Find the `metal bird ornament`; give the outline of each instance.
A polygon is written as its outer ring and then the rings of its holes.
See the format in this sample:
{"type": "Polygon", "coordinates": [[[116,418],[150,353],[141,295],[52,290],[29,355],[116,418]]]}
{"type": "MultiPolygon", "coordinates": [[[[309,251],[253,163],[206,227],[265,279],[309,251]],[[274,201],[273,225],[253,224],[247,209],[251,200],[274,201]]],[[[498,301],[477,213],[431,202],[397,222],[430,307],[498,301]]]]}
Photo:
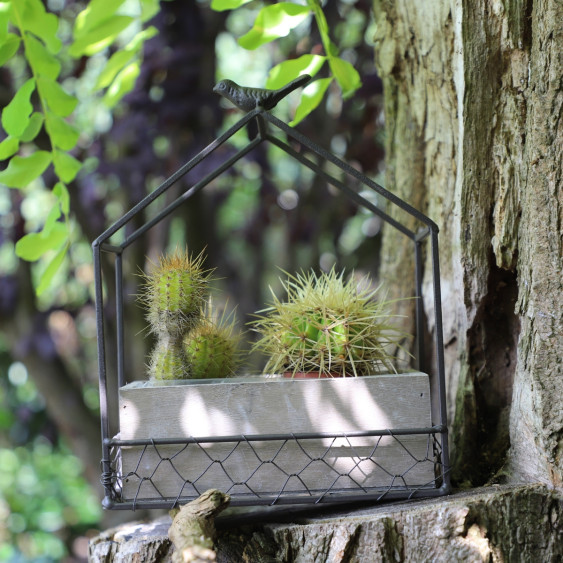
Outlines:
{"type": "Polygon", "coordinates": [[[228,79],[220,81],[213,89],[214,92],[228,99],[241,110],[248,112],[258,108],[269,110],[275,107],[280,100],[299,87],[305,85],[312,77],[307,74],[303,74],[279,89],[273,90],[240,86],[233,81],[228,79]]]}

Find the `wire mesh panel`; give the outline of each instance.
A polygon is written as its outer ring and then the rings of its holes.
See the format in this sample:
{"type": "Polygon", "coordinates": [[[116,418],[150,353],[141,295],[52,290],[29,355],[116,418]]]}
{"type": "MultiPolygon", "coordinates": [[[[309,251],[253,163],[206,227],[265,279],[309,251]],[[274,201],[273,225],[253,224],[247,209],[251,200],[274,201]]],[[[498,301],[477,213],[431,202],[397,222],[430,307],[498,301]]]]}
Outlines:
{"type": "MultiPolygon", "coordinates": [[[[98,238],[93,244],[95,273],[101,411],[103,444],[102,479],[106,492],[104,507],[116,509],[167,507],[192,499],[208,488],[218,488],[231,495],[233,504],[262,504],[328,502],[361,499],[405,498],[446,494],[449,489],[448,453],[438,252],[438,228],[429,218],[264,110],[256,108],[187,163],[98,238]],[[138,403],[127,403],[132,413],[136,409],[138,420],[122,413],[126,399],[123,298],[123,255],[132,244],[261,143],[273,144],[413,242],[416,302],[416,357],[421,358],[432,343],[424,340],[422,267],[423,247],[431,259],[431,285],[434,320],[434,347],[435,368],[426,380],[424,414],[418,419],[360,417],[343,407],[342,399],[317,397],[316,409],[321,417],[327,408],[335,409],[336,426],[318,427],[311,415],[308,426],[300,427],[291,420],[276,431],[258,424],[250,427],[227,424],[231,416],[235,420],[237,408],[221,409],[226,426],[207,432],[200,429],[196,432],[185,422],[197,418],[192,407],[182,414],[182,408],[155,399],[156,388],[139,389],[147,399],[138,403]],[[235,153],[228,151],[223,162],[168,204],[150,219],[139,225],[138,216],[154,201],[251,121],[257,123],[258,135],[235,153]],[[112,377],[106,353],[106,322],[104,316],[104,283],[111,283],[102,276],[102,253],[113,257],[115,272],[115,336],[117,353],[114,361],[117,377],[112,377]],[[420,224],[416,232],[361,193],[367,189],[376,192],[380,198],[420,224]],[[151,403],[177,418],[179,426],[164,424],[145,424],[151,403]],[[119,244],[109,244],[116,233],[122,233],[119,244]]],[[[399,392],[391,396],[376,392],[366,395],[356,392],[349,405],[366,396],[377,397],[377,409],[383,404],[390,414],[406,393],[399,392]]],[[[213,410],[204,391],[201,398],[203,412],[213,410]]],[[[254,382],[251,393],[265,393],[265,388],[254,382]]],[[[415,401],[409,399],[402,409],[407,413],[415,401]]],[[[273,400],[271,416],[276,420],[277,408],[273,400]]],[[[400,387],[396,378],[390,387],[400,387]]]]}
{"type": "Polygon", "coordinates": [[[436,437],[441,428],[422,429],[418,435],[409,430],[388,431],[384,434],[338,435],[222,436],[220,443],[212,439],[194,439],[190,441],[156,440],[131,446],[129,442],[112,440],[111,491],[112,506],[121,508],[152,507],[169,507],[192,500],[209,488],[218,488],[232,496],[236,504],[269,504],[339,502],[357,499],[373,500],[440,495],[443,469],[440,460],[440,444],[436,437]],[[397,445],[403,452],[401,463],[383,451],[391,443],[397,445]],[[131,470],[123,472],[122,461],[127,458],[127,450],[133,450],[131,470]],[[186,463],[191,457],[200,460],[195,463],[186,463]],[[263,488],[263,476],[271,486],[263,488]],[[168,478],[164,484],[161,478],[164,473],[168,478]]]}

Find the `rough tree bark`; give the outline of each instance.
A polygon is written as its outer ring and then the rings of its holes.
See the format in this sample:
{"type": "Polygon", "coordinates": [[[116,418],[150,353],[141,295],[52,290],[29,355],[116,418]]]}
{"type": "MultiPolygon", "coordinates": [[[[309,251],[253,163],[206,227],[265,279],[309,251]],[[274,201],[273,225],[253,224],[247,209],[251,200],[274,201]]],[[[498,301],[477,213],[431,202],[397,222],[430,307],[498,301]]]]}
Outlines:
{"type": "MultiPolygon", "coordinates": [[[[440,258],[450,424],[452,428],[454,481],[481,484],[502,468],[512,480],[538,481],[555,486],[562,485],[563,403],[562,351],[563,347],[562,239],[563,213],[561,165],[563,141],[561,114],[563,61],[562,3],[555,1],[442,0],[429,3],[388,0],[376,0],[376,63],[384,84],[386,129],[387,187],[428,214],[441,228],[440,258]]],[[[401,296],[414,293],[402,264],[409,249],[394,233],[386,232],[383,247],[383,275],[401,296]]],[[[424,304],[432,319],[432,302],[424,304]]]]}
{"type": "MultiPolygon", "coordinates": [[[[232,512],[216,520],[218,536],[215,543],[216,563],[328,563],[433,562],[534,563],[546,561],[559,561],[563,555],[563,499],[539,485],[534,485],[496,487],[461,493],[440,501],[427,500],[351,510],[347,508],[302,509],[270,513],[262,509],[251,515],[232,512]]],[[[174,551],[167,534],[171,518],[167,517],[148,524],[134,523],[110,530],[92,540],[90,546],[90,563],[141,561],[148,563],[172,563],[174,551]]]]}

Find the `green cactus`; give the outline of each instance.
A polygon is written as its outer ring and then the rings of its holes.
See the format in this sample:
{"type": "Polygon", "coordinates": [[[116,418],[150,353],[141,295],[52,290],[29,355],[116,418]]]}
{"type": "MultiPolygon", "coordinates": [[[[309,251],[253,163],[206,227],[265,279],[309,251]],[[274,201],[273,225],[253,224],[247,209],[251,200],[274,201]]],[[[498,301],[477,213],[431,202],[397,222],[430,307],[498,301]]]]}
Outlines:
{"type": "Polygon", "coordinates": [[[143,274],[145,282],[140,299],[147,310],[147,319],[150,325],[150,331],[158,335],[162,333],[180,336],[199,322],[201,305],[205,300],[211,272],[203,269],[203,252],[193,259],[186,251],[177,251],[169,256],[161,257],[158,263],[150,274],[143,274]]]}
{"type": "Polygon", "coordinates": [[[165,380],[184,379],[190,377],[189,364],[185,355],[182,340],[187,330],[195,328],[202,320],[201,310],[206,299],[210,278],[212,271],[203,269],[204,256],[202,252],[194,259],[186,251],[177,250],[170,255],[161,257],[149,274],[142,274],[144,282],[139,300],[145,308],[150,332],[156,335],[157,341],[150,357],[148,369],[150,378],[154,380],[165,380]]]}
{"type": "Polygon", "coordinates": [[[329,272],[317,275],[313,272],[290,277],[282,283],[288,297],[284,303],[275,296],[272,305],[259,313],[256,321],[251,322],[252,328],[261,336],[252,349],[264,352],[269,357],[264,371],[268,373],[289,372],[317,372],[322,375],[355,376],[395,371],[393,354],[399,343],[406,336],[389,322],[392,316],[388,310],[389,302],[375,299],[377,290],[359,289],[352,276],[348,281],[344,280],[343,273],[337,274],[334,268],[329,272]]]}
{"type": "Polygon", "coordinates": [[[190,378],[189,365],[185,356],[181,338],[161,333],[157,342],[150,355],[149,370],[149,374],[152,380],[175,380],[190,378]]]}
{"type": "Polygon", "coordinates": [[[183,343],[184,351],[189,367],[191,377],[205,379],[227,377],[233,375],[240,362],[239,346],[240,340],[240,335],[235,328],[235,320],[233,315],[225,316],[217,319],[210,302],[206,310],[201,313],[205,320],[192,330],[186,333],[183,343]]]}

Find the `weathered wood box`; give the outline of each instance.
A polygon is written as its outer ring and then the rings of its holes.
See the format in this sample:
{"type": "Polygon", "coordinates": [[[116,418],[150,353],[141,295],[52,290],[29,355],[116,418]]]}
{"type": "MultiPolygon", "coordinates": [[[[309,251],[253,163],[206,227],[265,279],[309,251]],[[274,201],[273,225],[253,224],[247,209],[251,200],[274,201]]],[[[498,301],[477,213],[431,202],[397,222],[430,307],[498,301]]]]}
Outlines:
{"type": "Polygon", "coordinates": [[[193,380],[169,382],[136,382],[120,388],[120,440],[167,440],[167,444],[121,446],[122,497],[126,499],[178,498],[196,495],[211,487],[240,495],[318,494],[324,491],[348,491],[390,489],[397,487],[434,488],[435,476],[431,434],[402,434],[396,430],[431,427],[430,387],[427,375],[419,372],[405,374],[347,378],[294,380],[277,377],[243,377],[220,380],[193,380]],[[356,434],[375,430],[384,431],[378,436],[356,434]],[[300,434],[325,434],[330,436],[303,438],[300,434]],[[227,441],[214,442],[216,437],[236,437],[227,441]],[[291,435],[283,440],[273,439],[274,435],[291,435]],[[191,438],[203,439],[194,443],[191,438]]]}

